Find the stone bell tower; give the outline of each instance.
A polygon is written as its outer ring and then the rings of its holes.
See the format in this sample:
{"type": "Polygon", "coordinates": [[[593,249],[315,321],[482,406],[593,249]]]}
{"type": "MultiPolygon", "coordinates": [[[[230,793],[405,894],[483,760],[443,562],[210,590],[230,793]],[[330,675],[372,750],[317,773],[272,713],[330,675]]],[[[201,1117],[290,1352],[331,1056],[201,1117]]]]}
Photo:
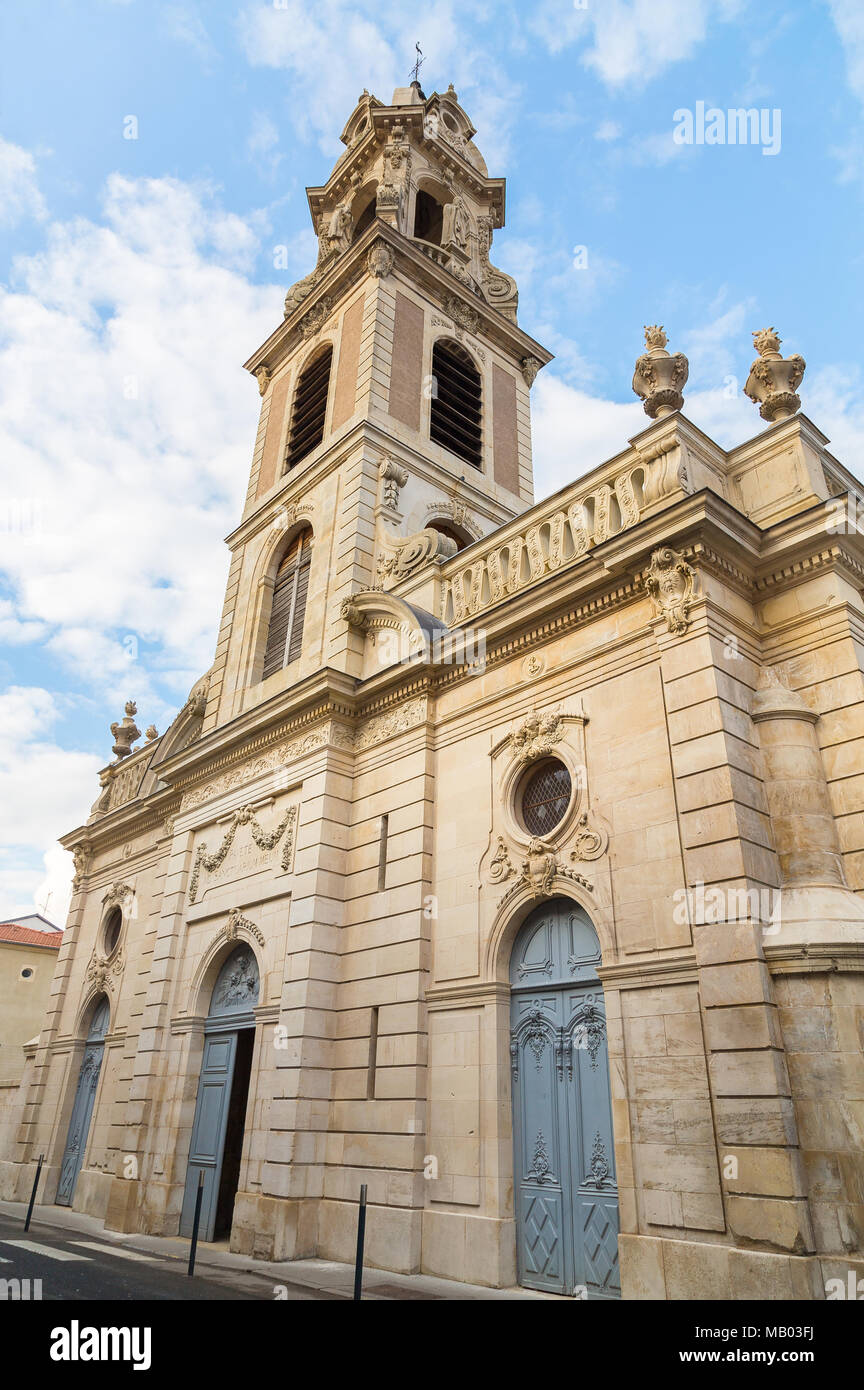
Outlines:
{"type": "Polygon", "coordinates": [[[550,355],[518,327],[516,282],[490,262],[493,232],[504,225],[505,180],[490,177],[454,88],[427,98],[417,81],[395,92],[390,106],[364,91],[341,136],[346,148],[325,184],[307,191],[319,248],[316,268],[286,293],[284,320],[245,365],[258,379],[262,407],[242,524],[229,538],[232,559],[204,732],[223,724],[325,668],[360,676],[363,642],[342,614],[345,599],[397,583],[434,559],[444,560],[525,509],[533,500],[529,408],[530,385],[550,355]],[[302,530],[311,545],[302,651],[274,673],[264,651],[279,558],[302,530]]]}

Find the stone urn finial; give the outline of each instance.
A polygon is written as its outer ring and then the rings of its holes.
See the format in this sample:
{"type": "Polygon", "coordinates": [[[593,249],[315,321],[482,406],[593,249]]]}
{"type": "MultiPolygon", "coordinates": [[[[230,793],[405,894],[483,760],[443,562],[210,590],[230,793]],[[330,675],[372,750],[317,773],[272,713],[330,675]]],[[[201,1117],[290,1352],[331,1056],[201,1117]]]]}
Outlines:
{"type": "Polygon", "coordinates": [[[806,366],[805,360],[798,353],[784,359],[779,350],[781,340],[772,326],[753,333],[754,346],[760,356],[753,362],[744,390],[746,395],[759,406],[761,417],[771,423],[789,418],[800,409],[801,399],[796,393],[804,374],[806,366]]]}
{"type": "Polygon", "coordinates": [[[112,750],[118,761],[128,756],[132,750],[131,746],[140,736],[140,731],[135,724],[134,716],[137,712],[137,704],[133,701],[127,701],[125,707],[125,716],[121,723],[113,722],[110,726],[110,730],[115,740],[112,750]]]}
{"type": "Polygon", "coordinates": [[[690,365],[683,353],[670,354],[666,349],[667,336],[662,325],[645,326],[645,341],[648,351],[638,358],[631,388],[642,400],[645,411],[652,419],[661,418],[681,409],[684,401],[682,389],[688,378],[690,365]]]}

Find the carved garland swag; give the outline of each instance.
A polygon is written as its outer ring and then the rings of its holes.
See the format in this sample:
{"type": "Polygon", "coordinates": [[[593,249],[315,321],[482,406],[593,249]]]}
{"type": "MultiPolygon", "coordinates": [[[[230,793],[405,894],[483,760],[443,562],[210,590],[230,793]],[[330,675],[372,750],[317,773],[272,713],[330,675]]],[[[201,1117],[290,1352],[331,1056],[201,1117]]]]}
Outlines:
{"type": "Polygon", "coordinates": [[[249,824],[253,840],[258,848],[267,851],[274,849],[285,833],[280,866],[285,872],[290,868],[294,839],[294,824],[297,812],[296,806],[289,807],[282,819],[273,831],[267,833],[258,821],[251,806],[246,806],[235,813],[218,850],[208,855],[206,843],[199,844],[197,851],[190,883],[189,894],[190,902],[196,902],[201,869],[211,873],[221,866],[228,854],[238,829],[242,825],[249,824]]]}

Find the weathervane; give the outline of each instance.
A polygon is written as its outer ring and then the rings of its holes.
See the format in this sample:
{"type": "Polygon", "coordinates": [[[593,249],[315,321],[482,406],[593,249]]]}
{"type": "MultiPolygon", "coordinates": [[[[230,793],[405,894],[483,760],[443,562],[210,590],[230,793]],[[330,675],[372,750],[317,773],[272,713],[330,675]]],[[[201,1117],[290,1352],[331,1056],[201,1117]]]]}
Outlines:
{"type": "Polygon", "coordinates": [[[412,69],[413,79],[414,83],[419,82],[419,70],[422,64],[425,60],[418,41],[415,45],[415,49],[418,56],[412,69]]]}

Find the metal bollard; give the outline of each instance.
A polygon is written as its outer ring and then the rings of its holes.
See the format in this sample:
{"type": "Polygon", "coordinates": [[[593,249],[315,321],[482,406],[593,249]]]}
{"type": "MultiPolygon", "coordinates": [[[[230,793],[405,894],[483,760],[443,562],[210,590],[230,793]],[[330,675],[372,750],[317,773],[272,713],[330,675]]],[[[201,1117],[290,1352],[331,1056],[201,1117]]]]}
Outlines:
{"type": "Polygon", "coordinates": [[[38,1158],[37,1169],[31,1194],[26,1218],[24,1226],[24,1230],[26,1233],[29,1229],[43,1162],[44,1154],[40,1154],[38,1158]]]}
{"type": "Polygon", "coordinates": [[[200,1170],[196,1197],[188,1267],[187,1275],[192,1276],[194,1272],[197,1245],[204,1185],[204,1172],[200,1170]]]}
{"type": "Polygon", "coordinates": [[[367,1184],[361,1184],[358,1218],[357,1245],[356,1253],[354,1291],[353,1301],[361,1301],[362,1297],[363,1260],[364,1247],[367,1197],[367,1184]]]}

